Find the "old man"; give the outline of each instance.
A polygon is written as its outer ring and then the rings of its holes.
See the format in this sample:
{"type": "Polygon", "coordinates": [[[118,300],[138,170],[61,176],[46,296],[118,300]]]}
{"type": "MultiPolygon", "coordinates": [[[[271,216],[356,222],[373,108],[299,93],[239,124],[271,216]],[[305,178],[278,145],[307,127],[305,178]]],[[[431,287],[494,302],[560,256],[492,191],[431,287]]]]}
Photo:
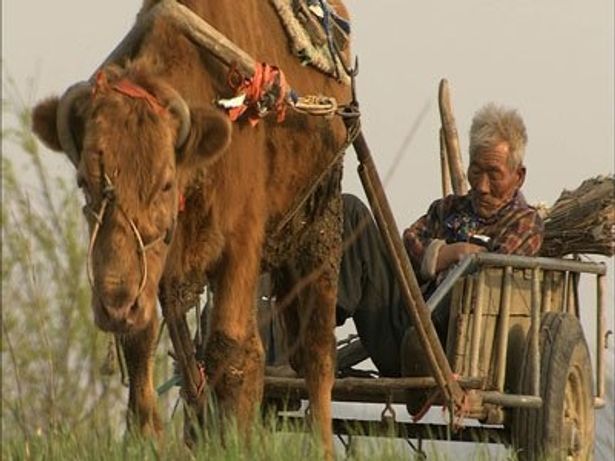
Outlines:
{"type": "MultiPolygon", "coordinates": [[[[429,296],[448,270],[467,255],[482,251],[531,256],[537,254],[542,242],[543,223],[536,210],[527,204],[520,190],[525,180],[526,170],[523,162],[527,139],[525,124],[517,111],[490,103],[476,112],[471,125],[470,135],[468,179],[472,190],[465,196],[451,195],[432,203],[426,213],[403,232],[403,242],[425,296],[429,296]]],[[[410,319],[402,300],[399,287],[390,263],[388,254],[375,224],[366,206],[356,196],[344,195],[344,237],[348,244],[341,262],[337,309],[337,324],[342,325],[349,316],[354,320],[361,341],[382,376],[400,376],[400,346],[405,332],[410,325],[410,319]]],[[[448,306],[432,312],[432,319],[441,339],[445,336],[448,319],[448,306]]]]}

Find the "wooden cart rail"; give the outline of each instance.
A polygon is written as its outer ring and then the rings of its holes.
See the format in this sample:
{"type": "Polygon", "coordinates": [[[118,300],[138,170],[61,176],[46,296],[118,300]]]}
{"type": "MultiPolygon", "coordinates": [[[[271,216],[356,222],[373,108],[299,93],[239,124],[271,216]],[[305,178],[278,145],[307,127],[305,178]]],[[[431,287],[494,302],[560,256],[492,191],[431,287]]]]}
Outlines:
{"type": "MultiPolygon", "coordinates": [[[[532,395],[538,396],[540,387],[539,377],[540,373],[539,332],[542,315],[550,311],[557,310],[570,313],[580,318],[577,286],[580,274],[596,275],[596,335],[595,348],[596,360],[594,406],[599,409],[605,405],[605,371],[604,367],[606,339],[606,312],[605,283],[606,267],[605,263],[582,262],[577,260],[482,253],[470,256],[450,275],[429,300],[428,304],[430,308],[435,308],[457,283],[461,278],[474,272],[478,272],[474,288],[476,296],[474,317],[475,321],[471,332],[470,369],[470,377],[479,375],[479,352],[483,331],[481,323],[485,304],[481,298],[484,294],[485,272],[484,268],[499,268],[504,270],[498,330],[505,333],[499,335],[496,346],[497,390],[501,392],[504,388],[507,354],[509,326],[511,315],[511,298],[513,270],[531,273],[530,326],[529,334],[530,354],[529,362],[532,379],[532,395]],[[552,293],[557,279],[562,287],[562,295],[560,300],[552,299],[552,293]]],[[[453,371],[458,371],[453,363],[453,371]]]]}
{"type": "MultiPolygon", "coordinates": [[[[434,377],[378,378],[357,378],[349,377],[336,379],[332,391],[333,400],[338,401],[349,402],[405,404],[408,400],[404,392],[409,389],[434,389],[438,386],[434,377]]],[[[265,394],[268,399],[277,399],[283,401],[298,399],[307,399],[308,395],[303,378],[288,378],[267,376],[265,380],[265,394]]],[[[459,383],[462,389],[480,389],[482,380],[473,379],[461,379],[459,383]]]]}

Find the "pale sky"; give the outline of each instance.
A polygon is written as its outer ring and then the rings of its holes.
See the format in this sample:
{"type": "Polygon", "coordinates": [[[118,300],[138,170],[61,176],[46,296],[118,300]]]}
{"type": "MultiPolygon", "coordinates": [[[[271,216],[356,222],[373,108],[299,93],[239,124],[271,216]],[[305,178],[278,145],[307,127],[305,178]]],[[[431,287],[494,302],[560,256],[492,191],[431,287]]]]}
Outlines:
{"type": "MultiPolygon", "coordinates": [[[[553,203],[562,188],[574,188],[586,177],[614,172],[614,63],[613,0],[481,0],[417,2],[406,0],[346,0],[353,19],[354,51],[360,58],[359,93],[366,135],[383,177],[406,136],[427,104],[427,112],[396,170],[387,183],[389,196],[401,227],[422,213],[439,191],[437,86],[440,78],[445,77],[451,82],[453,106],[465,156],[467,149],[467,132],[473,112],[488,100],[518,108],[525,119],[530,137],[526,161],[529,171],[525,189],[529,201],[553,203]]],[[[5,69],[26,91],[28,79],[35,79],[37,98],[62,92],[73,82],[87,78],[130,28],[141,2],[137,0],[108,0],[102,3],[71,0],[37,2],[35,15],[30,1],[8,0],[3,3],[3,60],[5,69]]],[[[352,169],[355,157],[349,152],[346,190],[357,191],[359,187],[352,169]]]]}
{"type": "MultiPolygon", "coordinates": [[[[489,100],[517,108],[526,121],[529,137],[526,159],[528,174],[524,189],[529,202],[553,203],[563,188],[574,189],[586,178],[614,172],[614,8],[614,0],[449,0],[429,1],[389,0],[345,0],[353,19],[354,51],[359,57],[358,95],[362,110],[364,132],[383,178],[421,112],[426,113],[385,187],[401,229],[417,218],[440,193],[437,91],[439,79],[446,77],[451,82],[453,106],[465,159],[467,150],[467,133],[473,112],[489,100]]],[[[129,29],[140,6],[140,0],[111,0],[101,1],[59,0],[41,2],[5,0],[2,5],[3,79],[8,71],[28,97],[28,81],[36,81],[35,99],[63,92],[70,84],[87,78],[129,29]]],[[[356,163],[353,151],[347,152],[345,190],[362,194],[354,171],[356,163]]],[[[609,264],[610,329],[613,329],[613,260],[609,264]]],[[[53,168],[69,170],[67,161],[52,162],[53,168]]]]}

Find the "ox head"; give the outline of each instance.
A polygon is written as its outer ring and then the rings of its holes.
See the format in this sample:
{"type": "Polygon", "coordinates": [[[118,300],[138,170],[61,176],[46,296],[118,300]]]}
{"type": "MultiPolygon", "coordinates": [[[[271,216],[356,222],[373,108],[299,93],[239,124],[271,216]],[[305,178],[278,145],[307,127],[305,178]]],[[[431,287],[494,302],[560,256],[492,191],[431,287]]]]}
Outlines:
{"type": "Polygon", "coordinates": [[[92,303],[96,323],[103,330],[128,333],[140,330],[150,321],[155,312],[158,287],[173,239],[183,188],[181,171],[198,169],[215,160],[228,145],[230,138],[230,125],[225,116],[212,109],[191,109],[175,90],[161,80],[150,78],[143,72],[129,72],[111,68],[97,74],[96,81],[74,85],[60,98],[52,98],[39,103],[33,110],[33,130],[50,149],[65,152],[76,169],[78,183],[85,197],[84,211],[89,224],[90,238],[88,257],[88,274],[92,288],[92,303]]]}

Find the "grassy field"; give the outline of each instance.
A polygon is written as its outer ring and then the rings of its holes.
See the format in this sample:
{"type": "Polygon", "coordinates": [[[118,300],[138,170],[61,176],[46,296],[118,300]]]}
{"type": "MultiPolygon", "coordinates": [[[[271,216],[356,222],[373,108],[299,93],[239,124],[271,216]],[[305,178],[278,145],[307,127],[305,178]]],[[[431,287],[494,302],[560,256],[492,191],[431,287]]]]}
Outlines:
{"type": "Polygon", "coordinates": [[[116,429],[103,424],[89,424],[77,429],[58,429],[50,433],[35,434],[28,438],[18,437],[4,441],[2,452],[4,460],[21,460],[25,459],[40,460],[91,460],[106,461],[126,459],[145,460],[203,459],[212,460],[280,460],[316,459],[320,458],[318,444],[308,436],[285,436],[277,434],[276,428],[266,428],[261,425],[255,425],[252,431],[249,443],[244,441],[237,430],[232,427],[226,429],[223,436],[211,434],[205,440],[201,441],[193,451],[189,450],[183,442],[180,429],[171,424],[161,441],[146,440],[129,436],[119,436],[116,429]]]}
{"type": "MultiPolygon", "coordinates": [[[[290,461],[323,459],[320,443],[308,432],[299,432],[284,423],[262,422],[255,423],[248,438],[243,438],[233,426],[226,428],[223,433],[212,431],[190,451],[183,442],[180,424],[170,424],[162,441],[146,440],[134,437],[117,435],[118,430],[101,421],[100,424],[90,424],[71,429],[57,429],[49,433],[35,433],[27,438],[19,436],[3,441],[2,460],[94,460],[99,461],[126,460],[156,460],[201,459],[211,461],[269,460],[290,461]]],[[[336,444],[338,459],[376,461],[423,460],[414,453],[407,444],[399,440],[365,437],[358,437],[348,453],[341,444],[336,444]]],[[[451,455],[451,450],[441,450],[427,442],[424,447],[429,460],[442,461],[463,459],[485,461],[512,461],[516,459],[510,452],[496,455],[486,446],[476,445],[472,451],[462,451],[465,455],[451,455]]]]}

